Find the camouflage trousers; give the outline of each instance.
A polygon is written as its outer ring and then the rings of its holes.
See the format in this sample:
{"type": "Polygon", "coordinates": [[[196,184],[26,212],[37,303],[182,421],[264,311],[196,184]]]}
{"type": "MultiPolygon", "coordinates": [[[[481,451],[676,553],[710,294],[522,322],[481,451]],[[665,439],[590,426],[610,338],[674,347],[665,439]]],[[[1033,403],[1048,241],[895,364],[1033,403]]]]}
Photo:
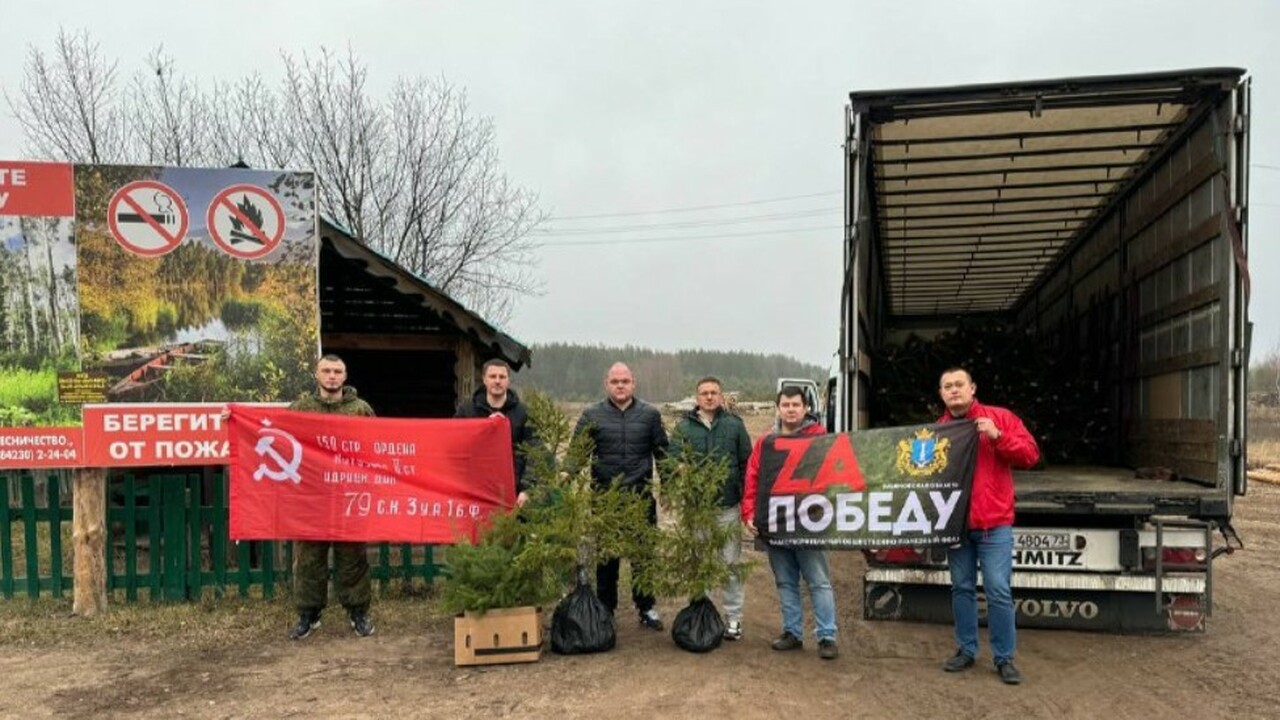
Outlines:
{"type": "Polygon", "coordinates": [[[334,548],[335,574],[334,583],[338,601],[350,612],[368,612],[371,596],[370,573],[365,543],[295,541],[294,593],[296,606],[300,612],[320,612],[327,604],[329,573],[329,547],[334,548]]]}

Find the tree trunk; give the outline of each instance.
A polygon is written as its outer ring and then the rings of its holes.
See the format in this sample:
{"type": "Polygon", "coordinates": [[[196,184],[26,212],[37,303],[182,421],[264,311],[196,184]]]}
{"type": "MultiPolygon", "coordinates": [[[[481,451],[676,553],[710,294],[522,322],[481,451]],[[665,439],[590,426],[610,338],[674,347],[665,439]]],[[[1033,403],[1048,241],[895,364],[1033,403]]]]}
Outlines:
{"type": "Polygon", "coordinates": [[[13,346],[10,331],[10,321],[11,309],[9,305],[9,271],[7,259],[4,255],[0,254],[0,344],[11,350],[13,346]]]}
{"type": "Polygon", "coordinates": [[[34,354],[38,353],[39,332],[37,315],[39,310],[35,297],[35,287],[36,277],[31,257],[34,240],[33,235],[24,230],[24,256],[26,273],[24,278],[25,292],[25,303],[28,310],[27,317],[27,352],[34,354]]]}
{"type": "Polygon", "coordinates": [[[57,238],[58,222],[55,218],[44,223],[43,227],[47,232],[45,239],[46,256],[48,264],[48,306],[50,322],[50,334],[53,344],[52,350],[55,355],[61,353],[64,343],[57,305],[58,297],[58,284],[53,252],[54,244],[57,238]]]}
{"type": "Polygon", "coordinates": [[[106,470],[101,468],[82,468],[75,471],[73,491],[74,592],[73,613],[83,617],[90,617],[106,611],[107,605],[105,552],[106,548],[106,501],[105,494],[106,470]]]}

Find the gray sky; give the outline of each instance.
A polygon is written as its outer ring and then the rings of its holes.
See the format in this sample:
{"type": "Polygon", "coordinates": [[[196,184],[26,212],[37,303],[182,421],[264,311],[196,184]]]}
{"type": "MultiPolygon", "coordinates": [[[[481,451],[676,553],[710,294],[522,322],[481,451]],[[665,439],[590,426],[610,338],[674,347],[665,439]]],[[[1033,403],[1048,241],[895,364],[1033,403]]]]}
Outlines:
{"type": "MultiPolygon", "coordinates": [[[[664,349],[699,347],[785,353],[826,366],[837,344],[840,282],[843,109],[848,91],[1219,66],[1244,66],[1254,78],[1250,232],[1255,358],[1280,346],[1277,230],[1280,226],[1280,56],[1275,46],[1280,4],[1266,0],[1118,2],[1114,0],[758,3],[649,0],[641,2],[363,2],[358,12],[350,1],[182,3],[121,0],[111,3],[1,0],[0,88],[16,92],[28,42],[49,49],[60,26],[88,30],[128,76],[141,65],[147,51],[161,43],[183,71],[203,79],[233,79],[256,70],[277,81],[279,53],[352,48],[367,63],[375,89],[387,88],[398,76],[442,76],[467,90],[474,110],[493,118],[505,168],[514,179],[536,192],[550,215],[538,268],[546,294],[522,302],[507,330],[525,341],[629,343],[664,349]]],[[[0,113],[0,158],[23,158],[20,129],[5,105],[0,113]]]]}

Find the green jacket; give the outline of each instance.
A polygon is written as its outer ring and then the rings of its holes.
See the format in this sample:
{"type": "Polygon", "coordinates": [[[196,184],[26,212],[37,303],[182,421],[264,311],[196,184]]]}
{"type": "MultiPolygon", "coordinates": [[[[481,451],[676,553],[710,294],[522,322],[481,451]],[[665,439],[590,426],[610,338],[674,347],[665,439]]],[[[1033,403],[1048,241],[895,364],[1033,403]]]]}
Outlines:
{"type": "Polygon", "coordinates": [[[373,417],[375,413],[368,403],[359,398],[355,388],[350,386],[343,386],[341,394],[341,398],[337,400],[328,400],[322,399],[317,390],[297,398],[289,407],[290,410],[307,412],[328,413],[355,416],[373,417]]]}
{"type": "Polygon", "coordinates": [[[687,443],[696,453],[728,460],[729,472],[720,503],[725,507],[733,507],[741,502],[745,472],[752,450],[751,440],[743,422],[739,417],[722,409],[718,410],[709,427],[702,422],[696,408],[680,418],[672,434],[672,447],[687,443]]]}

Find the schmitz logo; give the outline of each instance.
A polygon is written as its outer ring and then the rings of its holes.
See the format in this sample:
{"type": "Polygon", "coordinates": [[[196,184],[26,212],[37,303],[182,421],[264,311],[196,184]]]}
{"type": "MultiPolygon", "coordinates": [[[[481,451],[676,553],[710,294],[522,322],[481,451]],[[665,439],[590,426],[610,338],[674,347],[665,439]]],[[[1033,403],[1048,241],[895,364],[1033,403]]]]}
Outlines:
{"type": "Polygon", "coordinates": [[[1015,550],[1013,554],[1013,562],[1015,566],[1024,567],[1078,567],[1083,566],[1082,558],[1083,553],[1079,551],[1059,550],[1015,550]]]}
{"type": "Polygon", "coordinates": [[[266,461],[260,462],[253,475],[254,481],[260,481],[264,476],[274,481],[281,482],[289,480],[298,485],[301,479],[298,469],[302,459],[302,445],[291,433],[272,427],[269,419],[262,419],[263,428],[257,430],[259,438],[255,446],[256,454],[271,461],[275,467],[269,466],[266,461]],[[275,447],[276,440],[281,440],[288,444],[290,454],[287,460],[275,447]]]}

